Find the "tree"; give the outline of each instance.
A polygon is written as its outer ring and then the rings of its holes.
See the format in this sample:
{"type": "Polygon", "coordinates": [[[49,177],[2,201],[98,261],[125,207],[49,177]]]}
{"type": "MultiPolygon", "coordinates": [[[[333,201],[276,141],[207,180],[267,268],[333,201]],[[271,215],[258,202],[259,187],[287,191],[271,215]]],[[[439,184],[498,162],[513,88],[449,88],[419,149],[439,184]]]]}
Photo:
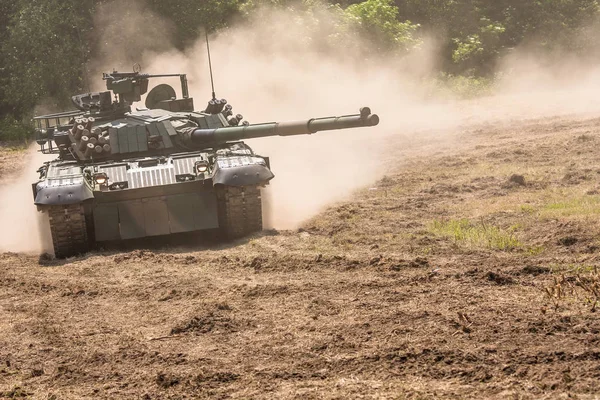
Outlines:
{"type": "Polygon", "coordinates": [[[13,10],[8,16],[4,16],[7,20],[0,49],[3,73],[0,79],[0,118],[15,121],[27,120],[34,107],[43,98],[49,97],[59,100],[64,106],[70,94],[83,89],[84,66],[89,56],[88,35],[92,27],[91,11],[93,10],[93,0],[21,0],[15,2],[13,10]]]}
{"type": "Polygon", "coordinates": [[[409,21],[401,22],[398,19],[399,9],[394,5],[392,0],[367,0],[360,3],[351,5],[347,7],[344,13],[348,24],[358,32],[362,36],[366,38],[376,45],[378,51],[400,50],[407,50],[414,47],[420,43],[415,34],[420,25],[413,24],[409,21]]]}
{"type": "Polygon", "coordinates": [[[234,17],[239,16],[242,0],[180,0],[174,1],[152,0],[148,0],[149,6],[159,14],[170,19],[176,27],[176,46],[182,47],[197,39],[204,29],[211,31],[225,27],[234,17]]]}

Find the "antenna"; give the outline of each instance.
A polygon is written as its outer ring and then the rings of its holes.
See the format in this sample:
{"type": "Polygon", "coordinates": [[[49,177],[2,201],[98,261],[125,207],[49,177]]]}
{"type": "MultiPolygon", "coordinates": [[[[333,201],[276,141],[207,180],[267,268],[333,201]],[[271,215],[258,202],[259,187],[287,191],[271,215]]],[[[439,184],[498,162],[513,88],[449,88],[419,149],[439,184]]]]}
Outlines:
{"type": "Polygon", "coordinates": [[[211,58],[209,42],[208,37],[208,32],[209,31],[205,30],[206,43],[208,55],[209,68],[210,74],[211,83],[212,91],[212,100],[216,100],[216,96],[214,86],[211,58]]]}

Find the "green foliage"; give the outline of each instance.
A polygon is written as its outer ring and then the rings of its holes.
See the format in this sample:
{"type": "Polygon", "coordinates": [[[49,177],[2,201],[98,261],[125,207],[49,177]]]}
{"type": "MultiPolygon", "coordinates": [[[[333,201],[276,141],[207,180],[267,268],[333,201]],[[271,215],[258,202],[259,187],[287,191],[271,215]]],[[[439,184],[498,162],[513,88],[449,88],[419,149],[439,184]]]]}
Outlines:
{"type": "Polygon", "coordinates": [[[17,7],[8,19],[9,23],[5,30],[0,50],[1,54],[2,72],[0,76],[0,116],[11,115],[14,119],[19,120],[29,113],[40,100],[46,97],[53,97],[66,103],[70,93],[83,90],[84,65],[89,55],[89,48],[86,44],[86,36],[91,29],[90,21],[91,17],[85,11],[91,12],[92,1],[59,0],[29,1],[21,0],[16,3],[17,7]]]}
{"type": "Polygon", "coordinates": [[[600,38],[585,28],[591,23],[598,20],[600,16],[600,6],[598,0],[532,0],[396,0],[401,15],[421,24],[425,31],[437,32],[442,47],[444,68],[447,72],[464,73],[490,74],[498,57],[520,45],[526,45],[530,48],[546,51],[565,49],[583,54],[600,45],[600,38]]]}
{"type": "Polygon", "coordinates": [[[12,142],[25,139],[32,137],[33,133],[33,125],[30,123],[23,122],[15,120],[12,116],[7,116],[4,118],[0,119],[0,142],[5,142],[9,141],[12,142]]]}
{"type": "Polygon", "coordinates": [[[226,27],[231,20],[240,15],[240,8],[243,3],[243,0],[206,0],[202,1],[194,0],[179,0],[175,1],[153,0],[148,0],[148,3],[157,14],[171,20],[176,28],[177,32],[176,37],[176,44],[182,47],[197,39],[200,34],[206,29],[210,32],[226,27]]]}
{"type": "Polygon", "coordinates": [[[400,49],[407,50],[418,45],[420,41],[416,36],[416,32],[419,27],[419,24],[413,24],[409,21],[401,22],[398,19],[398,8],[393,4],[392,0],[367,0],[360,3],[349,6],[344,13],[348,24],[354,28],[363,37],[370,39],[372,43],[376,45],[379,50],[395,50],[400,49]]]}
{"type": "MultiPolygon", "coordinates": [[[[168,25],[173,28],[174,45],[182,50],[189,45],[206,29],[210,31],[226,29],[240,18],[248,19],[263,6],[285,8],[290,15],[290,23],[300,23],[311,26],[312,32],[305,42],[322,44],[325,54],[330,46],[343,46],[350,52],[365,51],[380,55],[405,52],[420,45],[424,33],[436,35],[441,46],[440,81],[448,84],[452,91],[464,97],[471,97],[487,93],[493,80],[496,61],[517,46],[524,45],[545,52],[554,52],[564,49],[584,54],[600,47],[600,38],[590,26],[600,24],[600,5],[598,0],[366,0],[171,0],[140,0],[140,10],[148,11],[169,21],[168,25]]],[[[98,5],[114,8],[127,7],[127,3],[114,0],[15,0],[0,2],[0,119],[3,130],[0,137],[27,135],[28,127],[20,122],[28,119],[35,106],[52,98],[57,108],[65,107],[71,94],[88,90],[86,82],[86,65],[107,46],[99,42],[101,26],[95,26],[98,5]]],[[[125,45],[129,42],[125,36],[122,41],[125,45]]]]}
{"type": "Polygon", "coordinates": [[[600,215],[600,196],[594,195],[586,195],[578,197],[566,197],[554,202],[551,202],[543,206],[540,212],[540,216],[543,218],[570,217],[578,217],[595,216],[600,215]]]}
{"type": "Polygon", "coordinates": [[[502,24],[497,22],[493,22],[487,18],[480,18],[481,25],[476,33],[469,35],[464,39],[456,38],[452,39],[456,46],[452,54],[452,60],[458,64],[462,64],[464,69],[475,68],[479,66],[486,65],[498,55],[501,48],[502,35],[506,30],[502,24]]]}

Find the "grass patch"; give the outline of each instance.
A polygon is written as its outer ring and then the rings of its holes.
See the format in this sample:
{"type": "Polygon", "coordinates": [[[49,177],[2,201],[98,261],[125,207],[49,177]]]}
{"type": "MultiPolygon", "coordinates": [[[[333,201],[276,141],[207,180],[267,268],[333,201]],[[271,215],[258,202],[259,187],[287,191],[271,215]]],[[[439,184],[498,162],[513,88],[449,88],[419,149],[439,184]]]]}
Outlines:
{"type": "Polygon", "coordinates": [[[528,214],[532,214],[536,212],[536,208],[528,204],[524,204],[519,207],[519,210],[523,213],[528,214]]]}
{"type": "Polygon", "coordinates": [[[565,217],[572,216],[577,216],[600,215],[600,196],[586,195],[587,196],[572,198],[568,198],[561,201],[557,201],[546,204],[541,210],[541,216],[546,217],[552,217],[561,216],[565,217]]]}
{"type": "Polygon", "coordinates": [[[532,246],[526,248],[526,254],[530,256],[535,256],[539,255],[544,252],[545,249],[544,246],[532,246]]]}
{"type": "Polygon", "coordinates": [[[435,220],[430,224],[429,229],[432,233],[453,239],[455,242],[465,244],[469,246],[484,247],[505,251],[511,250],[523,247],[523,245],[515,236],[513,230],[507,231],[495,226],[488,225],[484,223],[474,223],[465,218],[458,220],[435,220]]]}
{"type": "Polygon", "coordinates": [[[550,264],[549,267],[552,273],[559,274],[578,274],[597,273],[599,268],[595,265],[587,264],[569,263],[567,264],[550,264]]]}

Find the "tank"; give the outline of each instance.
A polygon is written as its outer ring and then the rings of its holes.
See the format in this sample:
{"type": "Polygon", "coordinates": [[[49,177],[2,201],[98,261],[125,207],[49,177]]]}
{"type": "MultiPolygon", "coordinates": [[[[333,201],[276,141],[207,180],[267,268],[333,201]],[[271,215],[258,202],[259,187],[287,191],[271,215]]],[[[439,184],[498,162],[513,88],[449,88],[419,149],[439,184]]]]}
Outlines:
{"type": "Polygon", "coordinates": [[[250,124],[223,99],[212,98],[203,111],[194,111],[194,101],[189,96],[186,74],[143,74],[139,72],[114,72],[102,74],[108,90],[72,96],[76,110],[35,117],[37,141],[43,153],[59,155],[39,168],[39,180],[33,184],[34,205],[48,216],[55,256],[62,258],[84,253],[98,244],[199,231],[214,231],[226,240],[238,238],[263,230],[261,191],[274,177],[268,157],[256,154],[243,140],[271,136],[307,135],[322,131],[375,126],[380,120],[368,107],[361,108],[357,114],[334,117],[315,118],[299,121],[250,124]],[[147,93],[150,81],[179,78],[182,98],[178,98],[172,86],[162,83],[156,85],[147,93]],[[132,104],[139,102],[146,93],[145,107],[132,110],[132,104]]]}

